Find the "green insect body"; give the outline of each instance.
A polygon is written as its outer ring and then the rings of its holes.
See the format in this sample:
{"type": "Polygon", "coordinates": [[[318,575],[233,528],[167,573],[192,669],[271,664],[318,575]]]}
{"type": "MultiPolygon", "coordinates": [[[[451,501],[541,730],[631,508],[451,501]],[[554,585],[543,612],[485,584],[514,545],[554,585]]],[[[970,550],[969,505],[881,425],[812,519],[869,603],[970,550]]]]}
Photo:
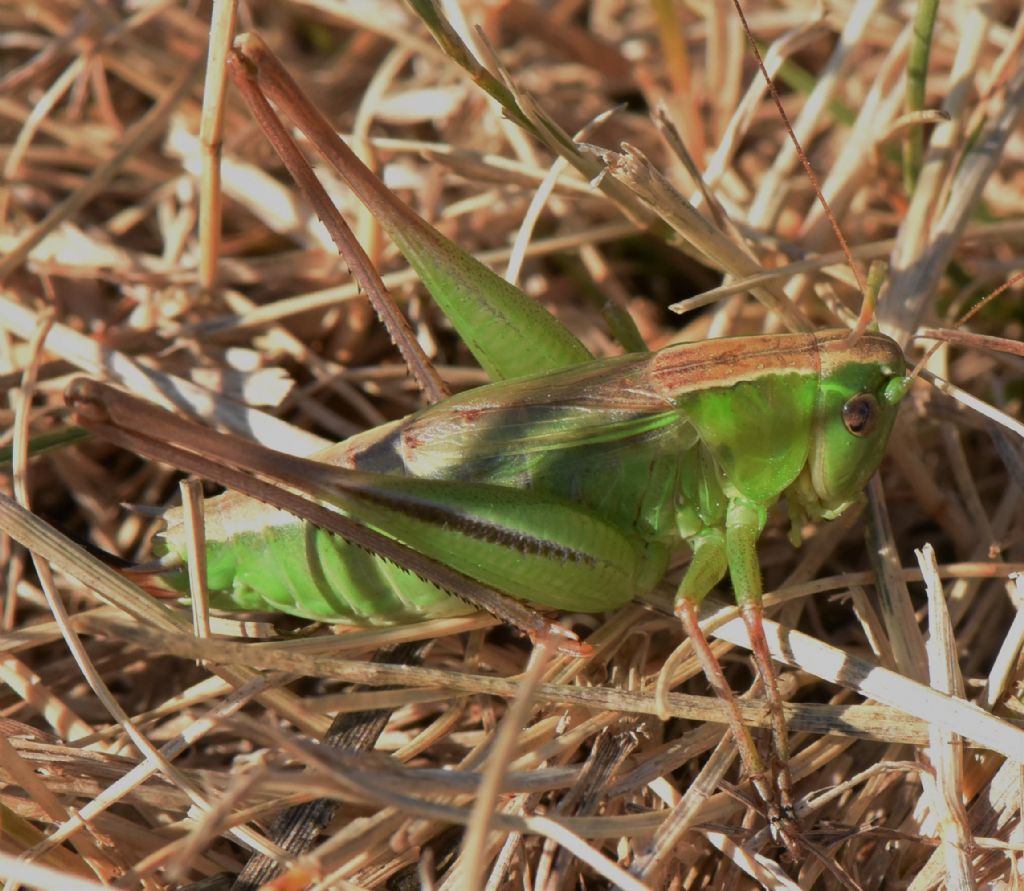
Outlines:
{"type": "MultiPolygon", "coordinates": [[[[558,372],[496,383],[457,395],[408,417],[351,438],[317,455],[316,460],[345,469],[347,484],[329,506],[517,599],[569,611],[596,612],[619,606],[658,584],[674,549],[686,541],[695,554],[679,592],[697,602],[730,570],[738,598],[761,589],[755,546],[770,507],[786,495],[794,521],[836,517],[855,500],[881,460],[904,388],[905,361],[897,344],[882,334],[868,334],[849,345],[847,332],[834,332],[726,338],[585,363],[558,372]]],[[[214,607],[266,609],[314,619],[363,625],[397,624],[472,611],[466,603],[404,570],[311,524],[234,492],[210,501],[207,511],[208,580],[214,607]]],[[[173,511],[157,549],[186,556],[180,518],[173,511]]],[[[168,577],[171,586],[184,591],[183,571],[168,577]]]]}

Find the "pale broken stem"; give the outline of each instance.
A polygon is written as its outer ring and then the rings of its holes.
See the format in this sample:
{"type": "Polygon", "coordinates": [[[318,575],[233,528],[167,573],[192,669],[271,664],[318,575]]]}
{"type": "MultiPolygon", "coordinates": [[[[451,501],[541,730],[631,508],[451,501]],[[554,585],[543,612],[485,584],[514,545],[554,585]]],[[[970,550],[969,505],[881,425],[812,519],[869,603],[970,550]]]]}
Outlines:
{"type": "MultiPolygon", "coordinates": [[[[828,645],[810,636],[766,620],[766,636],[770,652],[775,660],[852,690],[867,699],[875,700],[923,721],[950,729],[969,739],[978,746],[992,750],[1010,758],[1019,759],[1024,747],[1024,731],[970,702],[940,693],[909,677],[860,658],[845,650],[828,645]]],[[[713,629],[715,637],[743,647],[750,647],[746,625],[737,618],[730,618],[713,629]]],[[[920,570],[907,571],[904,577],[915,582],[921,579],[920,570]]]]}
{"type": "Polygon", "coordinates": [[[210,36],[203,94],[203,104],[199,136],[202,169],[199,196],[199,252],[198,274],[200,287],[205,291],[210,291],[216,286],[221,230],[222,198],[221,185],[221,163],[226,79],[226,60],[233,37],[238,0],[214,0],[211,15],[210,36]]]}
{"type": "MultiPolygon", "coordinates": [[[[984,688],[979,700],[987,709],[993,709],[1006,692],[1014,678],[1017,661],[1024,647],[1024,609],[1018,608],[1013,620],[1000,646],[992,665],[984,688]]],[[[1012,576],[1016,603],[1024,603],[1024,575],[1017,573],[1012,576]]]]}
{"type": "MultiPolygon", "coordinates": [[[[973,838],[961,791],[964,783],[964,748],[962,736],[940,727],[930,729],[930,758],[934,771],[922,773],[923,788],[932,793],[931,808],[935,816],[950,887],[971,888],[973,883],[970,851],[973,838]]],[[[929,543],[915,553],[924,575],[928,601],[930,635],[927,643],[930,681],[933,688],[945,694],[962,698],[964,694],[964,682],[957,661],[956,641],[937,567],[934,550],[929,543]]]]}

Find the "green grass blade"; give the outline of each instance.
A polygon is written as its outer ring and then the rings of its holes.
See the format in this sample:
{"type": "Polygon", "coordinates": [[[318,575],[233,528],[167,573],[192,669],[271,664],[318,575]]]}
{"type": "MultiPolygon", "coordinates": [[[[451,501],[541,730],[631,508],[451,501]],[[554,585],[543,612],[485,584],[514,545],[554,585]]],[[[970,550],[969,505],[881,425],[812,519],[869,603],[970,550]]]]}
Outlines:
{"type": "MultiPolygon", "coordinates": [[[[918,112],[925,109],[927,72],[934,27],[937,15],[938,0],[920,0],[917,8],[907,72],[906,112],[918,112]]],[[[906,130],[904,141],[903,173],[905,186],[908,194],[913,193],[923,160],[924,150],[924,124],[915,124],[906,130]]]]}
{"type": "MultiPolygon", "coordinates": [[[[31,437],[28,447],[28,453],[30,457],[36,457],[46,452],[62,448],[85,439],[89,438],[93,435],[81,427],[70,426],[31,437]]],[[[11,467],[13,456],[13,445],[8,445],[0,448],[0,468],[5,470],[11,467]]]]}

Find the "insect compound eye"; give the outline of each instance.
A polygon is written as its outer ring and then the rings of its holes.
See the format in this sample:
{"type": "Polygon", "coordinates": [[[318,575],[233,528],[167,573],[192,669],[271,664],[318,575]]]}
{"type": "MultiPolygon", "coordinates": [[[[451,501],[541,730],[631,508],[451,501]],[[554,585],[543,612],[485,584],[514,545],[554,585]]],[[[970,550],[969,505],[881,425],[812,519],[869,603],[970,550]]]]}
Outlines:
{"type": "Polygon", "coordinates": [[[880,413],[878,403],[874,395],[870,393],[861,393],[851,398],[843,405],[842,414],[844,424],[850,433],[858,437],[867,437],[877,428],[880,413]]]}

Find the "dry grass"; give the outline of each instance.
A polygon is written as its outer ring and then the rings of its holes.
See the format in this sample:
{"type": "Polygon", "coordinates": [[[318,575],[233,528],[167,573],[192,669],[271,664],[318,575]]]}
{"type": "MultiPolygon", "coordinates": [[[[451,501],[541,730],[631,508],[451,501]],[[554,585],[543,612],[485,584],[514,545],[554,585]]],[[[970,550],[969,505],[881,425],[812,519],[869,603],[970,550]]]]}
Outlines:
{"type": "MultiPolygon", "coordinates": [[[[762,566],[778,607],[770,637],[792,667],[782,671],[808,855],[793,865],[770,840],[751,788],[737,772],[717,704],[683,643],[677,622],[638,604],[608,616],[567,618],[595,647],[591,658],[534,658],[531,693],[522,679],[531,647],[486,617],[345,635],[283,636],[271,618],[214,617],[211,642],[193,636],[187,609],[155,600],[86,558],[45,526],[3,504],[4,529],[53,563],[55,578],[8,537],[0,541],[5,583],[0,648],[0,875],[44,888],[169,887],[241,869],[252,847],[275,854],[268,823],[284,805],[327,795],[340,805],[328,832],[291,869],[288,887],[481,887],[751,887],[998,887],[1021,883],[1021,643],[1023,594],[1009,576],[1021,559],[1021,436],[919,383],[908,400],[867,511],[812,530],[796,552],[776,515],[761,541],[762,566]],[[394,709],[373,752],[316,747],[334,712],[394,709]],[[383,645],[433,640],[420,668],[393,669],[368,660],[383,645]],[[673,694],[655,695],[667,662],[673,694]]],[[[223,110],[222,232],[200,224],[202,75],[211,11],[156,3],[130,15],[115,5],[11,4],[1,10],[0,362],[7,396],[1,417],[11,443],[17,413],[33,438],[63,422],[63,385],[82,370],[154,398],[172,392],[206,422],[266,432],[272,445],[303,451],[416,409],[422,398],[232,88],[223,110]],[[240,408],[239,400],[290,422],[295,432],[240,408]]],[[[570,134],[623,100],[629,101],[585,137],[616,154],[581,154],[579,165],[611,165],[599,191],[571,168],[556,181],[522,257],[521,282],[601,356],[619,351],[597,306],[629,311],[647,344],[763,330],[780,320],[746,295],[791,302],[822,326],[851,318],[860,300],[764,86],[733,10],[718,4],[512,1],[461,5],[490,41],[517,88],[570,134]],[[697,238],[689,175],[650,113],[660,106],[708,181],[696,205],[717,230],[697,238]],[[703,312],[676,319],[664,307],[735,278],[785,266],[778,276],[742,284],[703,312]]],[[[757,3],[746,9],[752,30],[785,63],[783,100],[857,257],[891,261],[879,314],[884,329],[907,337],[922,326],[947,326],[969,302],[1016,272],[1024,233],[1019,116],[1024,96],[1019,9],[1011,2],[970,9],[943,4],[932,44],[923,109],[945,108],[950,120],[914,128],[901,121],[912,23],[905,7],[874,5],[857,29],[853,7],[757,3]],[[899,154],[910,133],[923,136],[923,167],[909,199],[899,154]]],[[[264,3],[245,8],[238,28],[256,28],[373,167],[429,221],[499,268],[554,160],[551,151],[498,112],[401,3],[381,3],[264,3]]],[[[22,482],[35,516],[111,552],[143,560],[154,522],[120,504],[165,505],[176,493],[170,470],[94,441],[33,459],[22,482]]],[[[484,379],[371,217],[321,170],[447,384],[466,389],[484,379]]],[[[934,372],[1011,416],[1020,417],[1020,357],[965,344],[932,359],[934,372]]],[[[716,647],[738,690],[752,680],[739,622],[724,614],[716,647]]],[[[1020,340],[1019,290],[1001,297],[970,330],[1020,340]]]]}

